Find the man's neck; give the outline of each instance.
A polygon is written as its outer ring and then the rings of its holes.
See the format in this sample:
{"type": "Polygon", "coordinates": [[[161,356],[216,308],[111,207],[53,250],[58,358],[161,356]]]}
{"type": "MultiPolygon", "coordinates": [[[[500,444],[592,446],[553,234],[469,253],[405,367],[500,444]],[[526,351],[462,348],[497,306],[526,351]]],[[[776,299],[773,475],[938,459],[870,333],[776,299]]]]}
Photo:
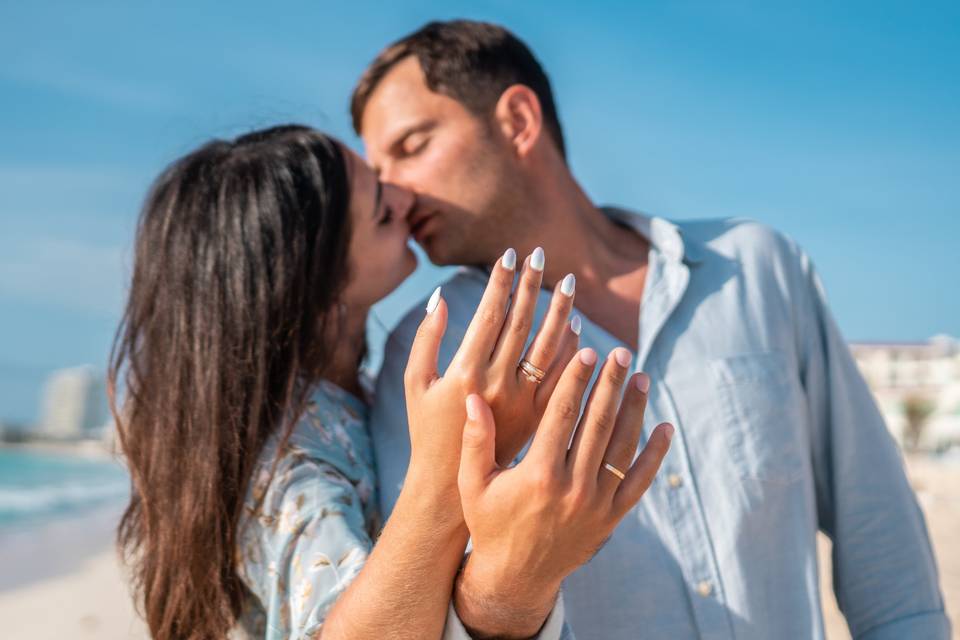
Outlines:
{"type": "Polygon", "coordinates": [[[611,219],[593,204],[571,176],[540,195],[533,210],[550,212],[536,230],[525,238],[530,250],[538,245],[543,247],[547,258],[544,274],[544,287],[551,287],[568,273],[574,273],[577,278],[576,306],[594,322],[633,348],[636,342],[639,317],[639,306],[643,291],[649,246],[648,240],[632,229],[626,228],[611,219]]]}

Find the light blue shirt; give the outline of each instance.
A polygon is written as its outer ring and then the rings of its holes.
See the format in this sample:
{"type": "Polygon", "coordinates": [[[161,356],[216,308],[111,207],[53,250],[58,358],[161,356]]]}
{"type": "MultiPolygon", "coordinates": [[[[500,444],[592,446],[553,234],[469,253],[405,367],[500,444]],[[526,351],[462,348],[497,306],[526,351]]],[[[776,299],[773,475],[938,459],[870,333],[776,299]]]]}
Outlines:
{"type": "MultiPolygon", "coordinates": [[[[633,350],[636,369],[649,373],[652,380],[643,439],[658,422],[670,421],[677,431],[659,475],[640,503],[626,515],[604,547],[563,583],[566,623],[581,638],[823,639],[816,543],[818,529],[833,539],[834,593],[855,639],[949,638],[950,630],[924,519],[906,477],[900,455],[827,307],[823,291],[808,255],[787,238],[757,223],[743,220],[671,221],[608,208],[607,214],[650,240],[648,273],[640,309],[639,335],[635,344],[624,344],[591,321],[589,310],[577,310],[583,318],[581,344],[604,354],[620,345],[633,350]]],[[[402,379],[408,351],[424,311],[418,303],[388,339],[371,421],[383,513],[390,513],[408,462],[409,446],[402,379]]],[[[463,269],[442,286],[449,309],[449,325],[441,353],[441,372],[452,359],[484,289],[487,274],[477,269],[463,269]]],[[[537,320],[546,310],[550,293],[541,291],[537,320]]]]}

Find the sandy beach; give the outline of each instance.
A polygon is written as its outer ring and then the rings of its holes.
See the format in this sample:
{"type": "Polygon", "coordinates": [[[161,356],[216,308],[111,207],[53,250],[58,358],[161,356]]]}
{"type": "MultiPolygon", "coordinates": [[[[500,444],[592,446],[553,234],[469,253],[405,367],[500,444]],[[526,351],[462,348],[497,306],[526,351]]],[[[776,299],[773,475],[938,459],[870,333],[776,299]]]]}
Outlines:
{"type": "MultiPolygon", "coordinates": [[[[46,527],[41,532],[22,532],[4,537],[0,549],[0,616],[3,623],[3,637],[13,640],[75,638],[96,638],[106,640],[125,640],[148,637],[144,625],[135,613],[124,577],[111,544],[114,526],[120,510],[115,506],[85,516],[80,520],[68,520],[46,527]]],[[[950,462],[915,457],[908,459],[908,471],[925,513],[939,563],[941,583],[954,629],[952,638],[960,640],[957,622],[960,611],[960,465],[955,459],[950,462]]],[[[821,542],[823,601],[827,619],[828,639],[839,640],[850,637],[829,586],[829,543],[824,537],[821,542]]]]}
{"type": "Polygon", "coordinates": [[[28,585],[13,591],[0,593],[0,618],[3,622],[5,639],[92,638],[111,640],[147,638],[146,628],[135,612],[114,553],[108,549],[83,560],[71,573],[28,585]]]}
{"type": "Polygon", "coordinates": [[[114,528],[122,509],[120,505],[112,505],[75,518],[68,518],[35,530],[24,530],[6,534],[0,540],[0,564],[4,569],[0,576],[0,618],[3,622],[2,638],[13,640],[68,638],[96,638],[106,640],[148,638],[146,627],[136,614],[113,544],[114,528]]]}

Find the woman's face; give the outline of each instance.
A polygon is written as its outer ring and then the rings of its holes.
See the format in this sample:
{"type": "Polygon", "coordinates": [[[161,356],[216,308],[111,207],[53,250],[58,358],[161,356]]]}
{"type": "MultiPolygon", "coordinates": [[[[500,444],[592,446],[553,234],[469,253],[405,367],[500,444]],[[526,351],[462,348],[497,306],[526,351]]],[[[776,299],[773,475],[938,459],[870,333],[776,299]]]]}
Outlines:
{"type": "Polygon", "coordinates": [[[417,259],[408,244],[410,234],[408,215],[415,202],[414,193],[396,186],[380,182],[377,176],[360,157],[349,149],[344,148],[350,186],[349,214],[351,218],[352,232],[349,251],[350,280],[344,293],[344,303],[351,308],[368,308],[391,292],[416,269],[417,259]]]}

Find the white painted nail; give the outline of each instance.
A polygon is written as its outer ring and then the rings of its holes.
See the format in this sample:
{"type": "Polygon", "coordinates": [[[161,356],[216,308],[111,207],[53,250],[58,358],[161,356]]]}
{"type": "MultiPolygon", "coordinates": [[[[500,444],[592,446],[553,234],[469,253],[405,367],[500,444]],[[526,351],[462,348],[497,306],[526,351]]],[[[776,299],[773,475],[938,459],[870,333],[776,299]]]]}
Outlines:
{"type": "Polygon", "coordinates": [[[572,296],[575,290],[576,279],[574,274],[569,274],[564,277],[561,283],[560,292],[568,297],[572,296]]]}
{"type": "Polygon", "coordinates": [[[501,263],[504,268],[508,270],[514,270],[516,263],[516,251],[512,248],[508,248],[502,257],[501,263]]]}
{"type": "Polygon", "coordinates": [[[441,294],[441,288],[439,285],[434,291],[430,297],[427,304],[426,308],[427,314],[433,313],[436,309],[439,303],[441,294]]]}
{"type": "Polygon", "coordinates": [[[543,250],[541,247],[537,247],[533,252],[530,259],[530,264],[531,268],[537,271],[543,271],[545,263],[545,255],[543,250]]]}
{"type": "Polygon", "coordinates": [[[579,315],[574,315],[570,322],[570,327],[573,333],[579,336],[581,333],[582,327],[582,323],[581,319],[579,315]]]}

